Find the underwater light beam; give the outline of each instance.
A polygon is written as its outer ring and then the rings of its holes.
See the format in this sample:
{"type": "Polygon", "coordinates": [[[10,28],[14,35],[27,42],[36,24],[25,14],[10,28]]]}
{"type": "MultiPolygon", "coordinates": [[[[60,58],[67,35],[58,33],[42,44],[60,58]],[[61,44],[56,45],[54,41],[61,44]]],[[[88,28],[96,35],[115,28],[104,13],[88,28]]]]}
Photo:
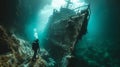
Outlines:
{"type": "MultiPolygon", "coordinates": [[[[47,4],[46,7],[45,5],[43,9],[39,11],[38,16],[39,14],[38,20],[39,18],[39,25],[38,23],[39,27],[38,25],[37,28],[40,32],[43,32],[48,22],[49,18],[52,14],[53,13],[53,9],[55,9],[59,11],[61,7],[65,7],[67,3],[67,1],[65,0],[52,0],[51,4],[47,4]],[[40,29],[40,27],[41,27],[41,28],[40,29]]],[[[70,9],[75,8],[79,6],[82,6],[86,4],[83,0],[82,2],[78,0],[71,0],[72,4],[73,3],[71,8],[70,6],[70,9]]]]}

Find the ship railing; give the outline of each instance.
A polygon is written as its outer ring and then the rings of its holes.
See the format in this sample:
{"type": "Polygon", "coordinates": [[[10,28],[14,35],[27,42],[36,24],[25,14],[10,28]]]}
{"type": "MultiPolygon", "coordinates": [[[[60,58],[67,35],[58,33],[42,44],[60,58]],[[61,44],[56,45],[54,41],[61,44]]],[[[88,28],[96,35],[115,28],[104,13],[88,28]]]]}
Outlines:
{"type": "Polygon", "coordinates": [[[85,4],[87,5],[80,6],[76,8],[73,9],[74,11],[78,13],[84,10],[90,10],[90,4],[85,4]]]}
{"type": "Polygon", "coordinates": [[[84,7],[88,7],[89,9],[89,4],[87,5],[80,6],[72,10],[74,10],[79,9],[84,7]]]}

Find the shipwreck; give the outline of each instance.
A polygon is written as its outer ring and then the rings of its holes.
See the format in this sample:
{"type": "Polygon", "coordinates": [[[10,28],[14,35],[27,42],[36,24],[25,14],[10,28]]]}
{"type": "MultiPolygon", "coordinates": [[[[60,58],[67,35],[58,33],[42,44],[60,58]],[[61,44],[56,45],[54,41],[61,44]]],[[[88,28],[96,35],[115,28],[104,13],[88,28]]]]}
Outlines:
{"type": "Polygon", "coordinates": [[[49,53],[52,58],[55,59],[56,62],[55,67],[63,67],[64,62],[62,62],[66,56],[71,55],[69,56],[73,56],[75,55],[74,52],[74,47],[77,43],[79,39],[80,40],[81,39],[83,35],[87,33],[87,27],[90,16],[90,5],[88,4],[83,5],[73,9],[68,8],[72,5],[71,0],[67,1],[67,3],[66,7],[61,7],[59,11],[55,9],[53,10],[53,14],[50,16],[48,24],[46,28],[45,34],[46,33],[44,40],[44,46],[45,48],[49,53]]]}

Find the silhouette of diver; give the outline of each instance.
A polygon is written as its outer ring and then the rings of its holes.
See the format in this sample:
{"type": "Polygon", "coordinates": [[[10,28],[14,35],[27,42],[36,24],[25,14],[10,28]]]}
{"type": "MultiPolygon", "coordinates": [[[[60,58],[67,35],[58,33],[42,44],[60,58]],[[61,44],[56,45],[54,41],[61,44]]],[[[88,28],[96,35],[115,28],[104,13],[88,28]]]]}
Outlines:
{"type": "Polygon", "coordinates": [[[33,62],[36,58],[36,56],[38,52],[40,49],[39,44],[39,40],[37,38],[32,44],[32,49],[34,52],[34,54],[32,58],[33,62]]]}

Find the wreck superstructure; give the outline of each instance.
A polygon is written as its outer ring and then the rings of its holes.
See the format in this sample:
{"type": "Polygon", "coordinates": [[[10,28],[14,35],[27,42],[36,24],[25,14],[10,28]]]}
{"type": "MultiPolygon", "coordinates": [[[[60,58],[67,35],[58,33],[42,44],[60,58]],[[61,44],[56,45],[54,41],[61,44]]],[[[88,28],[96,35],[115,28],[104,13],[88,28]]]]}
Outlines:
{"type": "Polygon", "coordinates": [[[62,62],[61,62],[64,56],[65,57],[66,55],[73,54],[75,53],[73,51],[71,52],[70,48],[74,49],[74,47],[77,43],[79,39],[81,39],[82,36],[87,32],[87,28],[88,22],[90,15],[90,6],[89,4],[78,7],[73,9],[69,9],[69,5],[71,4],[70,0],[68,0],[66,7],[61,7],[60,10],[61,11],[59,11],[55,9],[53,10],[53,14],[50,16],[48,24],[46,30],[45,43],[44,47],[45,45],[46,50],[48,50],[48,51],[53,58],[53,59],[57,59],[55,61],[57,62],[55,67],[62,67],[58,65],[61,65],[62,62]],[[84,9],[81,9],[82,8],[84,9]]]}

